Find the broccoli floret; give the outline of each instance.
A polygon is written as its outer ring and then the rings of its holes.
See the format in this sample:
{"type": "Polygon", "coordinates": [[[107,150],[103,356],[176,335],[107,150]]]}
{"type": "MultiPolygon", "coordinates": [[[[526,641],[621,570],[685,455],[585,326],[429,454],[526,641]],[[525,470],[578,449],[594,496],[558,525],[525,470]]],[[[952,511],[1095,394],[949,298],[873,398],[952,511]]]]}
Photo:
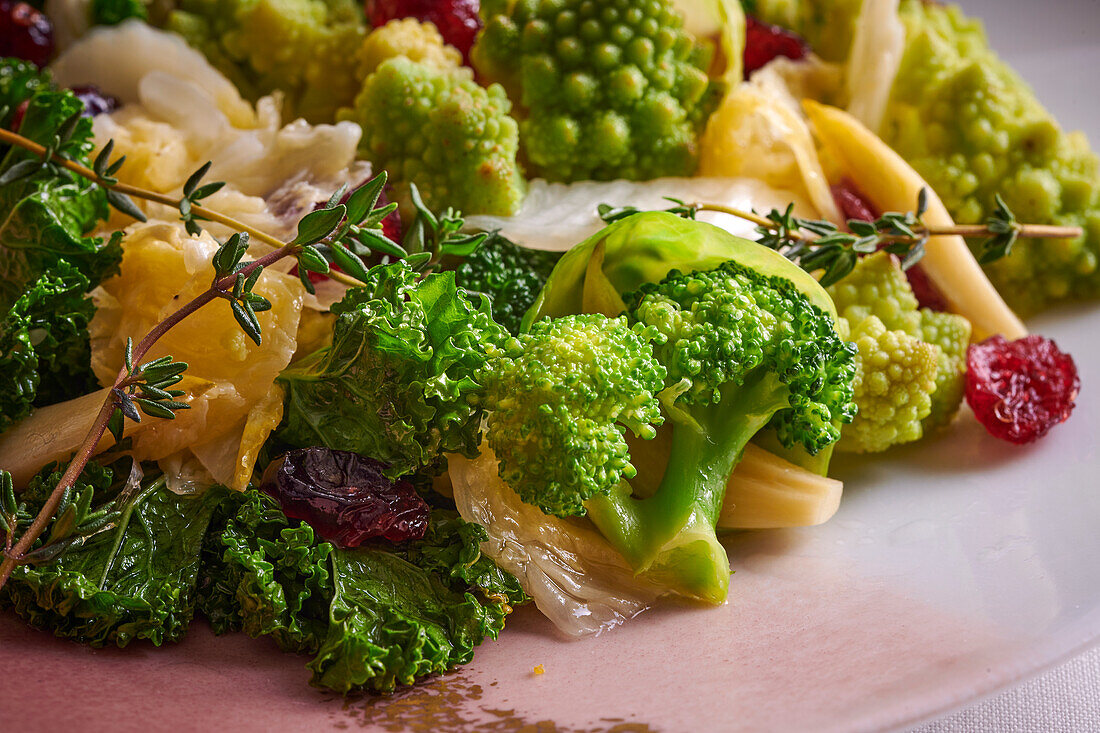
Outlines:
{"type": "Polygon", "coordinates": [[[373,267],[369,284],[349,290],[345,298],[331,308],[336,317],[331,345],[294,364],[278,377],[287,392],[284,423],[277,436],[290,446],[320,446],[356,452],[388,464],[387,476],[395,477],[437,464],[443,451],[476,456],[485,412],[479,404],[480,387],[475,378],[489,357],[510,338],[483,307],[475,307],[455,284],[453,272],[432,274],[422,279],[403,262],[373,267]]]}
{"type": "Polygon", "coordinates": [[[663,388],[666,371],[653,357],[652,330],[628,325],[625,318],[609,319],[596,313],[539,321],[504,354],[490,362],[486,377],[486,406],[490,411],[486,439],[498,458],[500,475],[524,500],[558,516],[584,515],[584,502],[594,496],[606,494],[636,474],[623,431],[630,429],[636,436],[651,439],[662,420],[655,394],[663,388]]]}
{"type": "Polygon", "coordinates": [[[245,96],[254,99],[280,89],[285,96],[285,117],[301,116],[313,123],[332,122],[338,108],[349,105],[360,87],[355,72],[355,50],[359,47],[365,28],[360,5],[352,0],[180,0],[178,7],[167,14],[163,26],[180,34],[193,46],[204,53],[209,61],[235,83],[245,96]]]}
{"type": "Polygon", "coordinates": [[[640,501],[621,489],[588,501],[588,516],[636,568],[673,583],[689,595],[716,603],[724,599],[728,585],[729,561],[714,532],[729,476],[749,440],[770,422],[784,446],[799,446],[814,455],[839,439],[838,425],[853,418],[852,385],[855,373],[854,349],[837,336],[832,316],[813,305],[782,273],[788,263],[778,263],[769,271],[754,270],[732,261],[710,271],[685,275],[675,272],[660,283],[644,285],[627,299],[629,320],[656,329],[654,356],[667,370],[666,417],[673,427],[670,460],[655,494],[640,501]]]}
{"type": "MultiPolygon", "coordinates": [[[[584,324],[588,330],[579,339],[592,354],[562,340],[550,344],[553,358],[533,350],[503,389],[517,393],[516,381],[529,384],[528,391],[547,390],[538,381],[576,373],[568,393],[540,399],[510,399],[507,428],[490,431],[490,443],[499,455],[508,450],[522,454],[534,470],[501,474],[510,483],[520,483],[526,501],[572,510],[581,502],[598,529],[637,571],[686,596],[721,603],[728,588],[729,562],[714,530],[730,474],[750,437],[771,423],[783,443],[817,453],[838,439],[838,425],[852,419],[852,383],[855,373],[854,349],[835,334],[832,315],[819,307],[784,275],[799,269],[781,256],[754,259],[752,268],[731,260],[713,270],[684,275],[675,271],[659,283],[649,283],[626,297],[629,331],[622,322],[565,317],[565,324],[584,324]],[[660,397],[672,429],[670,461],[653,495],[635,499],[626,479],[631,473],[620,424],[647,438],[655,422],[651,394],[657,386],[658,365],[666,371],[660,397]],[[551,467],[526,458],[530,431],[563,437],[575,445],[591,436],[580,458],[564,462],[558,452],[551,467]],[[623,336],[612,340],[599,335],[605,330],[623,336]]],[[[532,327],[534,343],[544,343],[562,320],[538,321],[532,327]]],[[[687,224],[710,231],[707,224],[687,224]]],[[[540,438],[544,450],[552,444],[540,438]]]]}
{"type": "Polygon", "coordinates": [[[357,122],[364,128],[359,152],[376,166],[387,170],[396,184],[415,183],[428,207],[454,206],[469,214],[511,215],[519,208],[526,186],[517,163],[518,133],[516,122],[508,114],[512,106],[500,85],[483,88],[470,79],[469,70],[444,70],[400,56],[383,61],[365,81],[352,110],[342,110],[339,117],[357,122]]]}
{"type": "Polygon", "coordinates": [[[869,316],[853,328],[849,338],[857,345],[859,357],[854,399],[859,412],[851,424],[844,427],[837,448],[844,451],[861,452],[880,452],[894,445],[918,440],[923,435],[921,423],[931,412],[931,395],[936,385],[938,348],[898,330],[889,330],[876,316],[869,316]]]}
{"type": "Polygon", "coordinates": [[[499,235],[492,235],[455,269],[456,284],[468,291],[481,293],[490,300],[494,319],[514,335],[519,333],[524,315],[537,298],[562,253],[529,249],[518,245],[499,235]]]}
{"type": "Polygon", "coordinates": [[[950,423],[956,414],[961,403],[965,389],[966,357],[972,330],[970,322],[958,315],[923,309],[919,312],[921,316],[921,340],[939,348],[935,388],[931,396],[931,411],[923,423],[923,431],[927,433],[950,423]]]}
{"type": "Polygon", "coordinates": [[[1100,162],[1081,133],[1065,133],[1022,78],[991,51],[980,22],[967,18],[957,7],[910,0],[902,0],[900,13],[908,31],[905,50],[880,135],[930,183],[958,223],[981,223],[994,209],[998,192],[1022,222],[1083,226],[1086,235],[1074,240],[1020,240],[1009,256],[986,267],[988,276],[1011,307],[1026,316],[1063,299],[1098,297],[1100,286],[1100,162]]]}
{"type": "Polygon", "coordinates": [[[526,162],[534,174],[556,181],[627,179],[641,180],[663,176],[690,176],[695,170],[697,154],[696,137],[715,99],[705,70],[709,54],[682,28],[683,20],[669,0],[652,0],[646,3],[599,3],[588,0],[561,0],[554,2],[497,0],[481,4],[485,26],[470,54],[476,69],[487,79],[501,82],[521,111],[520,135],[526,162]]]}

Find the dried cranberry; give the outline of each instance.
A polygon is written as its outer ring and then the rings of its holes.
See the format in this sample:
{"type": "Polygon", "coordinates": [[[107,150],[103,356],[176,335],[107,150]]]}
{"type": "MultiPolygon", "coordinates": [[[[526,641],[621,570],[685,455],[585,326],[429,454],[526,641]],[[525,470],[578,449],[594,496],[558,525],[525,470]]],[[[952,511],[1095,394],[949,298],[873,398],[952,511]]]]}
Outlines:
{"type": "Polygon", "coordinates": [[[430,22],[435,25],[446,42],[461,51],[467,62],[469,61],[469,51],[481,26],[479,15],[479,0],[366,0],[366,13],[369,21],[373,27],[379,27],[392,20],[411,17],[423,22],[430,22]]]}
{"type": "Polygon", "coordinates": [[[52,24],[46,15],[25,2],[13,2],[9,0],[0,0],[0,57],[14,57],[29,61],[42,68],[47,64],[54,51],[53,28],[52,24]]]}
{"type": "Polygon", "coordinates": [[[111,113],[118,109],[121,104],[117,98],[103,92],[97,87],[92,85],[72,87],[72,92],[84,105],[83,115],[87,117],[94,117],[100,114],[111,113]]]}
{"type": "Polygon", "coordinates": [[[754,72],[776,58],[781,56],[798,61],[812,50],[803,38],[789,30],[763,22],[751,16],[746,16],[746,39],[743,57],[744,75],[746,79],[754,72]]]}
{"type": "Polygon", "coordinates": [[[970,345],[967,356],[966,399],[978,419],[993,436],[1017,444],[1025,444],[1036,440],[1070,416],[1080,388],[1080,380],[1072,357],[1058,349],[1053,341],[1038,335],[1032,335],[1010,342],[999,334],[977,344],[970,345]]]}
{"type": "Polygon", "coordinates": [[[908,281],[920,307],[942,312],[950,309],[946,298],[928,275],[926,271],[918,262],[905,271],[908,281]]]}
{"type": "Polygon", "coordinates": [[[831,191],[834,201],[845,220],[873,221],[878,218],[879,213],[872,203],[858,189],[850,179],[844,178],[840,183],[831,186],[831,191]]]}
{"type": "Polygon", "coordinates": [[[385,464],[351,452],[315,447],[291,451],[272,463],[264,473],[262,489],[278,500],[287,517],[307,522],[321,537],[343,547],[356,547],[368,540],[380,538],[395,542],[422,538],[427,528],[430,509],[408,481],[392,481],[383,475],[385,464]]]}

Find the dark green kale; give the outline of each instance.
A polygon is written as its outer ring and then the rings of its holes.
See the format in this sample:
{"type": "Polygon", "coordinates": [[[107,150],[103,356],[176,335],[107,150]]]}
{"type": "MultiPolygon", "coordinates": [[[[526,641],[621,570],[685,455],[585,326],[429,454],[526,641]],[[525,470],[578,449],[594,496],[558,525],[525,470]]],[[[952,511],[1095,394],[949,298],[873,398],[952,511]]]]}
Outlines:
{"type": "MultiPolygon", "coordinates": [[[[121,257],[121,248],[116,238],[104,243],[103,238],[87,236],[109,213],[106,194],[101,187],[82,178],[33,164],[39,159],[29,151],[0,144],[0,309],[6,310],[32,283],[63,260],[79,269],[93,287],[117,270],[121,257]]],[[[57,146],[57,133],[69,119],[83,111],[83,103],[69,90],[53,90],[47,73],[34,71],[24,62],[8,59],[0,62],[0,109],[5,110],[0,125],[10,126],[22,103],[26,103],[18,130],[21,135],[85,165],[90,165],[89,156],[93,148],[91,120],[87,118],[78,118],[70,134],[57,146]]]]}
{"type": "Polygon", "coordinates": [[[329,598],[332,594],[328,558],[332,548],[328,543],[318,541],[309,525],[288,519],[275,499],[256,490],[233,495],[223,505],[204,546],[198,605],[218,634],[241,629],[254,638],[269,634],[283,650],[314,653],[326,633],[329,598]]]}
{"type": "Polygon", "coordinates": [[[494,319],[514,335],[518,334],[523,316],[534,302],[562,253],[530,249],[520,246],[497,234],[491,234],[485,242],[454,270],[457,285],[471,292],[481,293],[489,299],[494,319]]]}
{"type": "Polygon", "coordinates": [[[240,628],[255,637],[269,634],[282,649],[316,654],[310,665],[314,685],[342,692],[360,688],[383,692],[470,661],[474,648],[487,636],[496,638],[511,607],[527,600],[517,581],[479,553],[478,545],[486,536],[480,527],[463,522],[454,511],[434,510],[426,538],[397,546],[339,549],[317,539],[308,525],[286,520],[275,499],[254,490],[228,501],[222,530],[211,533],[206,543],[199,605],[219,633],[240,628]]]}
{"type": "Polygon", "coordinates": [[[373,267],[367,285],[352,289],[331,309],[336,316],[331,345],[296,363],[278,377],[287,394],[284,423],[277,438],[296,447],[319,446],[352,451],[388,464],[391,479],[438,464],[446,451],[476,456],[484,412],[477,401],[479,386],[475,379],[490,352],[508,339],[508,335],[490,316],[486,307],[478,308],[456,284],[453,272],[435,273],[422,277],[403,262],[373,267]]]}
{"type": "Polygon", "coordinates": [[[144,3],[139,0],[92,0],[90,7],[90,15],[91,25],[116,25],[130,18],[136,18],[142,20],[148,20],[148,11],[144,3]]]}
{"type": "Polygon", "coordinates": [[[68,262],[60,261],[54,269],[44,274],[13,305],[0,322],[0,433],[31,412],[32,407],[61,401],[94,390],[97,385],[91,368],[88,326],[95,308],[87,295],[88,279],[68,262]]]}
{"type": "MultiPolygon", "coordinates": [[[[0,604],[9,605],[31,626],[52,631],[55,635],[96,646],[112,643],[124,648],[133,639],[147,639],[156,645],[181,638],[193,616],[202,542],[212,515],[226,492],[216,486],[198,497],[181,497],[168,490],[162,477],[131,481],[123,460],[109,468],[90,462],[47,530],[31,552],[34,562],[18,566],[0,593],[0,604]]],[[[15,515],[20,526],[30,522],[62,475],[47,468],[30,484],[15,515]]]]}

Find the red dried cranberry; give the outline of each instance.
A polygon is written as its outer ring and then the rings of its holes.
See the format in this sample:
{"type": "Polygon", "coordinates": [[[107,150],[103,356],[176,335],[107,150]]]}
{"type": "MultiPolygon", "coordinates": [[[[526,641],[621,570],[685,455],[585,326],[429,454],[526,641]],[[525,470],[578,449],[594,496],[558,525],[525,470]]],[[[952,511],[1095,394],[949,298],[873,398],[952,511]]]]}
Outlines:
{"type": "Polygon", "coordinates": [[[905,271],[906,276],[920,307],[942,312],[949,309],[946,298],[935,284],[921,265],[918,262],[905,271]]]}
{"type": "Polygon", "coordinates": [[[121,104],[117,98],[103,92],[97,87],[92,85],[72,87],[72,92],[84,105],[83,115],[87,117],[94,117],[98,115],[112,112],[118,109],[121,104]]]}
{"type": "Polygon", "coordinates": [[[427,528],[430,509],[408,481],[392,481],[383,475],[385,464],[351,452],[315,447],[291,451],[272,463],[265,472],[261,488],[277,500],[288,517],[306,522],[323,538],[341,547],[356,547],[368,540],[382,538],[394,543],[423,537],[427,528]]]}
{"type": "Polygon", "coordinates": [[[744,77],[749,78],[753,72],[761,68],[774,59],[781,56],[798,61],[812,50],[803,38],[791,31],[777,26],[765,23],[751,16],[746,16],[746,39],[743,57],[744,77]]]}
{"type": "Polygon", "coordinates": [[[446,42],[461,51],[467,64],[469,60],[469,51],[481,26],[479,15],[479,0],[366,0],[366,13],[369,21],[373,27],[379,27],[392,20],[411,17],[423,22],[430,22],[435,25],[446,42]]]}
{"type": "Polygon", "coordinates": [[[967,356],[966,399],[978,419],[993,436],[1017,444],[1025,444],[1036,440],[1070,416],[1080,388],[1078,372],[1071,356],[1059,350],[1053,341],[1038,335],[1032,335],[1010,342],[999,334],[977,344],[970,345],[967,356]]]}
{"type": "Polygon", "coordinates": [[[54,51],[53,27],[46,15],[25,2],[12,2],[12,0],[0,0],[0,57],[14,57],[29,61],[42,68],[47,64],[54,51]]]}
{"type": "Polygon", "coordinates": [[[844,178],[840,183],[831,186],[831,191],[834,201],[845,220],[873,221],[878,218],[879,213],[872,203],[858,189],[850,179],[844,178]]]}

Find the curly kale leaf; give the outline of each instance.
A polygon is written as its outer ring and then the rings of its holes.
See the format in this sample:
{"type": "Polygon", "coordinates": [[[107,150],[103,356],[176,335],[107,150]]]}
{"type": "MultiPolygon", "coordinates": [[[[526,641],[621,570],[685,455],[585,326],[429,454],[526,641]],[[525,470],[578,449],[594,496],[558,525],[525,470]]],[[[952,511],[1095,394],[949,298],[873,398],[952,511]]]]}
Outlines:
{"type": "Polygon", "coordinates": [[[206,545],[199,605],[219,633],[240,628],[253,636],[270,635],[282,649],[317,654],[310,664],[315,685],[343,692],[361,688],[382,692],[469,661],[475,648],[487,635],[496,638],[511,607],[526,600],[517,581],[479,553],[478,545],[485,535],[479,526],[467,524],[452,511],[435,510],[425,539],[398,546],[338,550],[316,538],[309,526],[288,520],[271,497],[252,490],[227,503],[220,529],[210,534],[206,545]]]}
{"type": "MultiPolygon", "coordinates": [[[[116,471],[93,464],[86,469],[74,490],[73,495],[92,489],[97,497],[108,497],[98,507],[110,521],[85,535],[76,535],[59,556],[17,567],[0,595],[0,599],[33,627],[50,630],[57,636],[97,646],[113,643],[122,648],[135,639],[147,639],[156,645],[181,638],[193,615],[202,541],[211,517],[225,491],[215,487],[199,497],[181,497],[169,491],[162,480],[145,480],[138,486],[129,486],[116,471]]],[[[47,476],[45,469],[29,488],[20,515],[33,517],[60,476],[60,471],[47,476]]],[[[59,532],[67,512],[61,511],[44,536],[59,532]]]]}
{"type": "Polygon", "coordinates": [[[142,20],[148,20],[148,10],[145,4],[139,0],[92,0],[90,7],[91,25],[116,25],[130,18],[136,18],[142,20]]]}
{"type": "MultiPolygon", "coordinates": [[[[105,243],[100,237],[85,236],[110,213],[103,188],[64,170],[61,174],[42,166],[0,186],[0,307],[9,307],[32,282],[63,260],[79,269],[93,287],[117,270],[121,257],[121,247],[115,238],[105,243]]],[[[9,125],[16,108],[26,102],[19,134],[49,147],[60,127],[72,116],[83,111],[83,103],[69,90],[52,90],[48,75],[43,72],[33,72],[25,63],[10,59],[0,62],[0,108],[8,109],[2,124],[9,125]]],[[[85,165],[90,165],[89,156],[93,148],[91,120],[80,118],[71,135],[56,151],[85,165]]],[[[0,176],[11,173],[14,167],[36,159],[30,152],[10,146],[0,145],[0,176]]]]}
{"type": "Polygon", "coordinates": [[[58,402],[96,389],[96,380],[91,370],[88,325],[94,313],[94,305],[86,296],[88,281],[84,275],[62,260],[53,270],[44,274],[14,304],[0,323],[0,432],[30,413],[33,406],[58,402]]]}
{"type": "Polygon", "coordinates": [[[253,638],[269,634],[283,650],[301,652],[315,652],[326,632],[328,600],[331,596],[331,580],[327,560],[332,545],[318,541],[309,525],[288,520],[274,498],[255,491],[232,495],[212,524],[216,529],[208,535],[203,551],[203,572],[200,580],[198,607],[209,619],[216,633],[243,630],[253,638]]]}
{"type": "Polygon", "coordinates": [[[437,464],[445,451],[476,455],[483,412],[476,399],[479,386],[474,377],[484,366],[487,353],[508,339],[507,333],[492,320],[487,307],[477,308],[456,285],[453,272],[432,274],[422,279],[401,262],[372,268],[368,285],[353,289],[332,309],[336,317],[331,345],[283,372],[279,378],[287,391],[285,421],[278,438],[294,446],[321,446],[360,453],[388,464],[391,478],[437,464]]]}
{"type": "Polygon", "coordinates": [[[331,557],[335,591],[331,604],[329,631],[315,659],[309,664],[315,685],[343,692],[358,688],[389,692],[399,684],[408,685],[427,675],[441,673],[471,660],[474,648],[487,636],[495,637],[504,626],[504,614],[498,607],[482,605],[473,594],[453,591],[443,580],[393,553],[373,549],[335,550],[331,557]]]}
{"type": "Polygon", "coordinates": [[[530,249],[520,246],[497,234],[493,234],[455,269],[455,276],[458,286],[484,295],[490,301],[494,319],[514,335],[518,334],[523,316],[533,304],[562,253],[530,249]]]}

